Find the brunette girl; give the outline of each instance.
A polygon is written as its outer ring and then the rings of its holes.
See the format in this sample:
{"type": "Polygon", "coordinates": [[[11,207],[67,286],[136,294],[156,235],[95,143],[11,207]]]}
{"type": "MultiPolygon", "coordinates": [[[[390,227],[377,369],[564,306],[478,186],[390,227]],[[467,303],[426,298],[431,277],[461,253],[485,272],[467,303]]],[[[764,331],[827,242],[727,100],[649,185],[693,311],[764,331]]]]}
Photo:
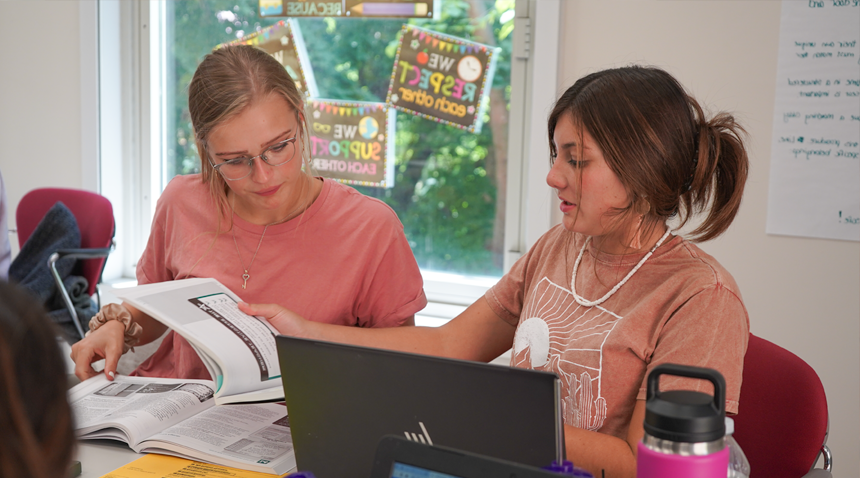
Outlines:
{"type": "MultiPolygon", "coordinates": [[[[548,231],[487,294],[446,325],[436,328],[415,327],[372,331],[330,327],[301,319],[301,315],[275,305],[240,305],[246,312],[265,316],[284,334],[337,341],[487,362],[512,347],[512,366],[554,371],[562,380],[567,457],[599,477],[635,477],[636,444],[643,436],[645,377],[654,366],[667,362],[714,368],[722,372],[727,382],[727,410],[736,413],[749,326],[747,313],[734,279],[718,262],[691,242],[715,238],[727,229],[738,211],[748,168],[748,158],[742,139],[744,131],[726,112],[707,119],[699,105],[670,74],[659,69],[634,66],[597,72],[580,79],[559,98],[548,120],[552,166],[546,181],[557,193],[564,223],[548,231]],[[687,239],[672,232],[699,213],[705,215],[687,239]]],[[[702,384],[679,378],[661,381],[661,389],[697,389],[702,384]]]]}

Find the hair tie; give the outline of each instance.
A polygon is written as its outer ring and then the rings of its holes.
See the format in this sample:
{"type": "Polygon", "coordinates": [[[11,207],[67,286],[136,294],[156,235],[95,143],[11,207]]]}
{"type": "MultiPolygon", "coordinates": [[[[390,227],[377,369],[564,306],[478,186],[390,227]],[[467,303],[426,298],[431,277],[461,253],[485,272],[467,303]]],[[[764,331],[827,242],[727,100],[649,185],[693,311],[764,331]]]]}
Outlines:
{"type": "Polygon", "coordinates": [[[695,176],[698,161],[699,151],[699,147],[698,134],[697,134],[695,151],[693,157],[692,165],[690,174],[684,184],[684,190],[685,192],[690,190],[695,176]]]}
{"type": "Polygon", "coordinates": [[[89,331],[84,335],[88,336],[109,321],[114,320],[122,323],[125,329],[124,332],[123,354],[127,353],[130,349],[134,353],[134,348],[139,342],[143,330],[140,325],[134,322],[130,312],[120,304],[110,303],[101,308],[97,314],[90,319],[89,326],[89,331]]]}

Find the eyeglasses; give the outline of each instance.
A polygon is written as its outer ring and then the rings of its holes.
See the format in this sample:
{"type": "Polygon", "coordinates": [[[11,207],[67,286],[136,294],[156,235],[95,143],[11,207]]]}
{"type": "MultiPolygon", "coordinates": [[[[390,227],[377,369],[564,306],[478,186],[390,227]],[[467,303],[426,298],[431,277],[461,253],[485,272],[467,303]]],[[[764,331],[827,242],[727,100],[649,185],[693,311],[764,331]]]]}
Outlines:
{"type": "Polygon", "coordinates": [[[209,160],[215,170],[219,172],[225,179],[230,181],[239,180],[249,176],[253,169],[253,163],[255,159],[260,158],[271,166],[280,166],[292,160],[295,155],[296,149],[296,141],[297,137],[293,137],[272,145],[267,148],[259,155],[250,158],[242,157],[231,159],[222,163],[216,164],[212,162],[211,157],[209,160]]]}

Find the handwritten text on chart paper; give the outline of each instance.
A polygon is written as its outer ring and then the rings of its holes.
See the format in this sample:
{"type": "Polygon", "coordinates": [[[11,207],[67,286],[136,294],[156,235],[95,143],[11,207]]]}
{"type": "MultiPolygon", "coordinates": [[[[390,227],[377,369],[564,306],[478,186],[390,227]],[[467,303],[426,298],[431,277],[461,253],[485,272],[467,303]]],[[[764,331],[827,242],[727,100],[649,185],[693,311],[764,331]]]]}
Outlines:
{"type": "Polygon", "coordinates": [[[860,141],[860,0],[782,1],[778,65],[775,93],[767,233],[860,241],[860,141]]]}
{"type": "Polygon", "coordinates": [[[820,8],[835,7],[839,8],[850,7],[856,7],[860,6],[860,0],[808,0],[808,8],[820,8]]]}

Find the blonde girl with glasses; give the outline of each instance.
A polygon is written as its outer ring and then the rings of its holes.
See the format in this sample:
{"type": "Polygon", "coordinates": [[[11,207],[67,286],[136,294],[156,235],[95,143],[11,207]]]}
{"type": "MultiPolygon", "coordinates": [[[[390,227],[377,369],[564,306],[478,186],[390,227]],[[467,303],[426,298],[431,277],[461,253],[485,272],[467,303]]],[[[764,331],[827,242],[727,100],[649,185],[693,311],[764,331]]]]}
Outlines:
{"type": "MultiPolygon", "coordinates": [[[[215,278],[248,302],[279,303],[313,320],[331,324],[360,327],[388,327],[414,324],[414,314],[427,305],[420,273],[397,216],[387,205],[331,180],[314,177],[311,172],[303,97],[282,65],[265,52],[250,46],[229,46],[210,53],[198,67],[189,86],[189,107],[202,173],[175,177],[160,196],[147,245],[136,267],[139,285],[194,277],[215,278]]],[[[84,379],[97,375],[90,364],[104,358],[106,376],[113,378],[119,357],[135,345],[150,343],[166,332],[166,326],[128,305],[109,304],[91,322],[89,335],[71,348],[78,378],[84,379]]],[[[212,378],[191,345],[170,330],[157,351],[134,371],[135,375],[200,379],[212,378]]]]}
{"type": "MultiPolygon", "coordinates": [[[[264,316],[283,334],[487,362],[512,348],[512,366],[555,372],[562,382],[562,406],[568,459],[599,477],[635,477],[637,444],[642,438],[647,373],[656,365],[669,362],[717,369],[727,382],[727,411],[736,414],[750,322],[737,285],[730,274],[712,257],[674,231],[698,213],[704,214],[689,236],[693,241],[709,240],[725,232],[738,212],[749,165],[742,129],[727,112],[710,117],[670,74],[660,69],[634,66],[601,71],[580,79],[560,97],[547,121],[552,167],[545,181],[557,194],[563,222],[546,233],[487,294],[450,322],[439,328],[414,327],[373,331],[329,327],[302,319],[301,314],[276,305],[239,305],[246,312],[264,316]]],[[[676,378],[661,380],[661,390],[701,388],[702,381],[676,378]]]]}

